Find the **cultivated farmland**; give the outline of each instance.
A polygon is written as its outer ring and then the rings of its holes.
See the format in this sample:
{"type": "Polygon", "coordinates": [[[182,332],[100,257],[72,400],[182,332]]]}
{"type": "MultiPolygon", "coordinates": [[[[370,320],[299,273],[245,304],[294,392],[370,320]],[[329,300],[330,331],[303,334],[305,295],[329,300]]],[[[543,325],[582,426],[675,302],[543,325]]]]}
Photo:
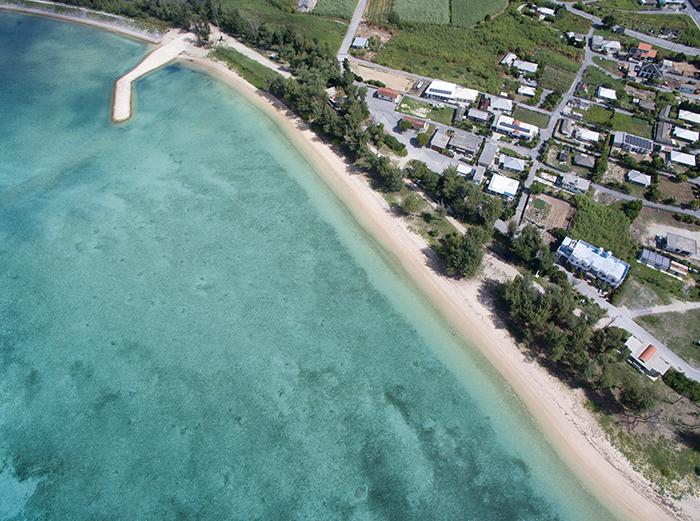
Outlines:
{"type": "Polygon", "coordinates": [[[410,22],[419,22],[444,25],[450,23],[450,0],[394,0],[393,5],[393,9],[398,15],[401,21],[410,22]]]}
{"type": "Polygon", "coordinates": [[[507,0],[452,0],[451,5],[452,25],[463,27],[470,27],[480,21],[484,20],[487,15],[492,15],[503,10],[507,5],[507,0]]]}
{"type": "Polygon", "coordinates": [[[318,1],[313,11],[314,14],[325,16],[347,19],[351,18],[357,0],[318,0],[318,1]]]}
{"type": "Polygon", "coordinates": [[[392,0],[370,0],[365,13],[366,19],[372,22],[381,23],[386,23],[392,8],[392,0]]]}

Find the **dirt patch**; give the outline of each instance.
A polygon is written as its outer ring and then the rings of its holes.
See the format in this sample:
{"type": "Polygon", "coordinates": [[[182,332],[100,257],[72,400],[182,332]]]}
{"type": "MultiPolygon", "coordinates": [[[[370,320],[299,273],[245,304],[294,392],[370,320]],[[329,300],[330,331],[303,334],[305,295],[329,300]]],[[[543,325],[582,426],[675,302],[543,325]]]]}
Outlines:
{"type": "Polygon", "coordinates": [[[656,96],[654,92],[635,88],[631,86],[627,85],[624,89],[628,94],[634,98],[637,98],[641,100],[651,101],[655,100],[656,96]]]}
{"type": "Polygon", "coordinates": [[[380,27],[362,22],[359,26],[357,31],[356,36],[368,38],[375,37],[379,39],[383,45],[389,41],[393,37],[393,33],[385,27],[380,27]]]}
{"type": "Polygon", "coordinates": [[[551,230],[555,228],[560,228],[567,229],[574,212],[572,205],[563,200],[546,195],[538,195],[530,200],[525,212],[525,219],[533,224],[546,230],[551,230]]]}
{"type": "Polygon", "coordinates": [[[607,169],[602,178],[603,182],[621,183],[625,183],[625,177],[627,170],[617,164],[613,163],[609,163],[607,169]]]}
{"type": "Polygon", "coordinates": [[[414,83],[414,80],[400,75],[373,69],[360,64],[351,63],[351,68],[354,73],[366,80],[375,80],[380,81],[390,88],[396,90],[403,92],[409,91],[412,87],[414,83]]]}
{"type": "Polygon", "coordinates": [[[694,187],[691,183],[683,182],[678,183],[672,181],[666,177],[660,175],[659,184],[659,188],[663,198],[667,198],[671,197],[675,198],[676,202],[682,204],[688,204],[696,198],[694,187]]]}

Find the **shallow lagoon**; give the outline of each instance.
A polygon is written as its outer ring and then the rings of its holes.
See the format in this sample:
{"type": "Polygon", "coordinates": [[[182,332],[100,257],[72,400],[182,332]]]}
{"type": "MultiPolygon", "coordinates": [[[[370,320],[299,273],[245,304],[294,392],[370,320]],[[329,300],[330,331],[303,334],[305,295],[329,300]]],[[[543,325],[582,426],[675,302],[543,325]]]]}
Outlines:
{"type": "Polygon", "coordinates": [[[134,121],[117,127],[108,122],[111,83],[146,52],[144,45],[94,29],[21,15],[0,14],[0,255],[0,519],[135,519],[569,520],[586,521],[612,519],[582,489],[548,447],[510,392],[477,355],[465,352],[411,288],[392,268],[392,262],[354,223],[274,125],[234,93],[207,77],[176,65],[140,81],[134,121]]]}

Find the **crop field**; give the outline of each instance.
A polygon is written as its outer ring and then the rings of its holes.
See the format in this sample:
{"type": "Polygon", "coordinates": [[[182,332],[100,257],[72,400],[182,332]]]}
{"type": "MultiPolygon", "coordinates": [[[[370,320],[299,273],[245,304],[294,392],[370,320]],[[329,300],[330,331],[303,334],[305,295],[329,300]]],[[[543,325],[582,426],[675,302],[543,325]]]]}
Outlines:
{"type": "Polygon", "coordinates": [[[490,16],[503,10],[507,5],[507,0],[451,0],[451,21],[452,25],[460,27],[469,27],[485,19],[488,14],[490,16]]]}
{"type": "Polygon", "coordinates": [[[450,23],[450,0],[393,0],[393,9],[399,17],[401,21],[408,22],[419,22],[443,25],[450,23]]]}
{"type": "Polygon", "coordinates": [[[335,17],[346,19],[350,19],[354,10],[356,4],[356,0],[318,0],[318,1],[313,11],[313,14],[324,16],[335,17]]]}
{"type": "Polygon", "coordinates": [[[366,19],[372,22],[379,23],[386,23],[392,8],[392,0],[370,0],[365,13],[366,19]]]}

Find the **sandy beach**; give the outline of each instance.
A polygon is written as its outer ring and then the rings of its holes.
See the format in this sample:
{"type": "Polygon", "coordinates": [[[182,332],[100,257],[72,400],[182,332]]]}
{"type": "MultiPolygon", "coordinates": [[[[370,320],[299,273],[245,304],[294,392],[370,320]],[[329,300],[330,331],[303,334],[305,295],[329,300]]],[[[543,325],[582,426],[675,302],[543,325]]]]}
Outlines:
{"type": "MultiPolygon", "coordinates": [[[[224,82],[257,107],[280,128],[296,149],[305,156],[317,173],[363,228],[396,259],[396,263],[467,344],[475,346],[493,365],[512,387],[539,425],[545,437],[575,474],[596,497],[619,518],[640,521],[697,519],[700,514],[697,501],[684,502],[682,511],[680,505],[658,495],[651,484],[613,447],[594,418],[583,406],[583,396],[567,388],[536,363],[529,361],[506,330],[498,326],[487,304],[480,300],[479,289],[484,279],[504,280],[515,275],[515,269],[490,255],[485,256],[483,273],[479,278],[469,281],[454,281],[435,272],[429,265],[423,251],[427,247],[424,239],[408,229],[404,221],[393,216],[384,198],[371,188],[366,178],[353,172],[349,165],[279,102],[252,86],[221,63],[207,58],[203,50],[193,48],[177,59],[224,82]]],[[[122,33],[120,25],[105,28],[105,23],[82,18],[75,21],[122,33]]],[[[30,14],[47,14],[30,10],[30,14]]],[[[133,38],[139,35],[125,33],[133,38]]]]}

